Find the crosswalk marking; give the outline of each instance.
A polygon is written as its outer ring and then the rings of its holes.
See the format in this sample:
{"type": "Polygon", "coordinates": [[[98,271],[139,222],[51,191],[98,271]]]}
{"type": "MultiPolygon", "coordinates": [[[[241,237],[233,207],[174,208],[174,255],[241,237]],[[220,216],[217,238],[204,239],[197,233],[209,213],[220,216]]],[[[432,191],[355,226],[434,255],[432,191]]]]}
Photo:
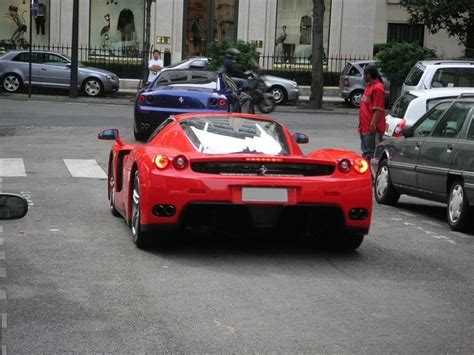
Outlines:
{"type": "Polygon", "coordinates": [[[3,177],[22,177],[26,176],[25,165],[24,167],[23,159],[17,158],[1,158],[0,161],[0,176],[3,177]]]}
{"type": "Polygon", "coordinates": [[[105,173],[99,165],[96,160],[92,159],[64,159],[64,163],[65,163],[72,177],[83,178],[90,178],[107,179],[107,175],[105,173]]]}

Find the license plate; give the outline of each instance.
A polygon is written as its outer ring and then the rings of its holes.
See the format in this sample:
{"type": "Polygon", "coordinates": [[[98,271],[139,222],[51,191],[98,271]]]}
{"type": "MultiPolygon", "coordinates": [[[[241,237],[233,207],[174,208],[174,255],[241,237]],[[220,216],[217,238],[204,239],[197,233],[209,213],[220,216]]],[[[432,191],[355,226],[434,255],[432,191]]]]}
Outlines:
{"type": "Polygon", "coordinates": [[[247,202],[288,202],[288,190],[284,188],[242,188],[242,201],[247,202]]]}

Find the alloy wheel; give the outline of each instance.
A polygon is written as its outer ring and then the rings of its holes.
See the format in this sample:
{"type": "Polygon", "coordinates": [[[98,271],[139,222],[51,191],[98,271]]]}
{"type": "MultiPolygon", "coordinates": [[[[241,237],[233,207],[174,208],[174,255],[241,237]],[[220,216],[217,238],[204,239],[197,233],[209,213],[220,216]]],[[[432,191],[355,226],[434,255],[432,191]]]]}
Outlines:
{"type": "Polygon", "coordinates": [[[456,185],[452,190],[450,195],[449,204],[448,208],[450,221],[453,223],[457,223],[461,216],[464,202],[464,198],[463,189],[461,185],[456,185]]]}
{"type": "Polygon", "coordinates": [[[382,198],[385,194],[386,193],[389,182],[389,171],[387,166],[382,166],[379,171],[379,173],[376,180],[376,191],[377,197],[382,198]]]}
{"type": "Polygon", "coordinates": [[[5,77],[3,83],[4,89],[9,92],[13,92],[17,91],[20,87],[20,82],[17,76],[13,75],[8,75],[10,76],[5,77]]]}
{"type": "Polygon", "coordinates": [[[139,184],[140,186],[138,175],[135,178],[133,187],[132,198],[132,221],[131,225],[133,237],[136,243],[138,239],[138,235],[140,227],[140,197],[139,184]]]}
{"type": "Polygon", "coordinates": [[[88,80],[85,85],[85,91],[87,95],[92,96],[97,96],[99,95],[101,91],[101,87],[100,83],[96,80],[88,80]]]}
{"type": "Polygon", "coordinates": [[[271,93],[276,104],[279,104],[284,101],[285,95],[282,89],[277,87],[275,87],[271,89],[271,93]]]}

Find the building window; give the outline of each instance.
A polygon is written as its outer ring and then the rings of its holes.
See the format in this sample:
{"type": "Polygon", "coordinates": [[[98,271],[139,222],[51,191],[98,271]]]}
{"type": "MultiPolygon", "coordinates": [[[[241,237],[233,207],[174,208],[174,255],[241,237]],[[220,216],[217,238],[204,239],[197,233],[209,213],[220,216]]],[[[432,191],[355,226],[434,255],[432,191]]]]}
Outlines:
{"type": "MultiPolygon", "coordinates": [[[[24,49],[28,48],[29,34],[30,2],[22,0],[0,0],[0,47],[5,50],[18,49],[24,49]]],[[[42,46],[49,45],[50,22],[49,20],[50,0],[40,0],[34,13],[32,33],[33,46],[42,46]]]]}
{"type": "Polygon", "coordinates": [[[117,55],[128,56],[136,56],[143,49],[145,5],[144,0],[135,1],[113,0],[91,0],[90,7],[90,31],[89,46],[94,49],[102,51],[106,53],[113,53],[117,55]]]}
{"type": "Polygon", "coordinates": [[[186,0],[184,8],[184,57],[193,56],[204,56],[208,54],[211,44],[215,42],[231,42],[236,40],[237,34],[237,18],[238,0],[186,0]]]}
{"type": "Polygon", "coordinates": [[[389,23],[388,26],[387,38],[387,42],[400,42],[417,43],[421,46],[425,45],[424,44],[424,25],[401,24],[399,23],[389,23]]]}
{"type": "MultiPolygon", "coordinates": [[[[275,55],[278,59],[275,61],[290,62],[295,58],[300,62],[305,61],[309,63],[311,59],[312,49],[312,44],[313,0],[285,0],[283,1],[278,1],[277,14],[277,25],[275,47],[275,55]]],[[[331,0],[325,0],[324,29],[323,29],[325,56],[328,50],[329,44],[329,32],[331,8],[331,0]]]]}

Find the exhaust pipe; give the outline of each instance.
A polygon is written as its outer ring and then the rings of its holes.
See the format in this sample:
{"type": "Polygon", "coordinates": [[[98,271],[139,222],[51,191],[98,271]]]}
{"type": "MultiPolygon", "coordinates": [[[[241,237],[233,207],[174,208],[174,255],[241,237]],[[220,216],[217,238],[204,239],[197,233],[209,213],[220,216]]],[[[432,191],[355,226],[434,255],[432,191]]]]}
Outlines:
{"type": "Polygon", "coordinates": [[[157,205],[153,207],[153,214],[159,217],[171,217],[175,215],[176,211],[176,207],[172,205],[157,205]]]}

